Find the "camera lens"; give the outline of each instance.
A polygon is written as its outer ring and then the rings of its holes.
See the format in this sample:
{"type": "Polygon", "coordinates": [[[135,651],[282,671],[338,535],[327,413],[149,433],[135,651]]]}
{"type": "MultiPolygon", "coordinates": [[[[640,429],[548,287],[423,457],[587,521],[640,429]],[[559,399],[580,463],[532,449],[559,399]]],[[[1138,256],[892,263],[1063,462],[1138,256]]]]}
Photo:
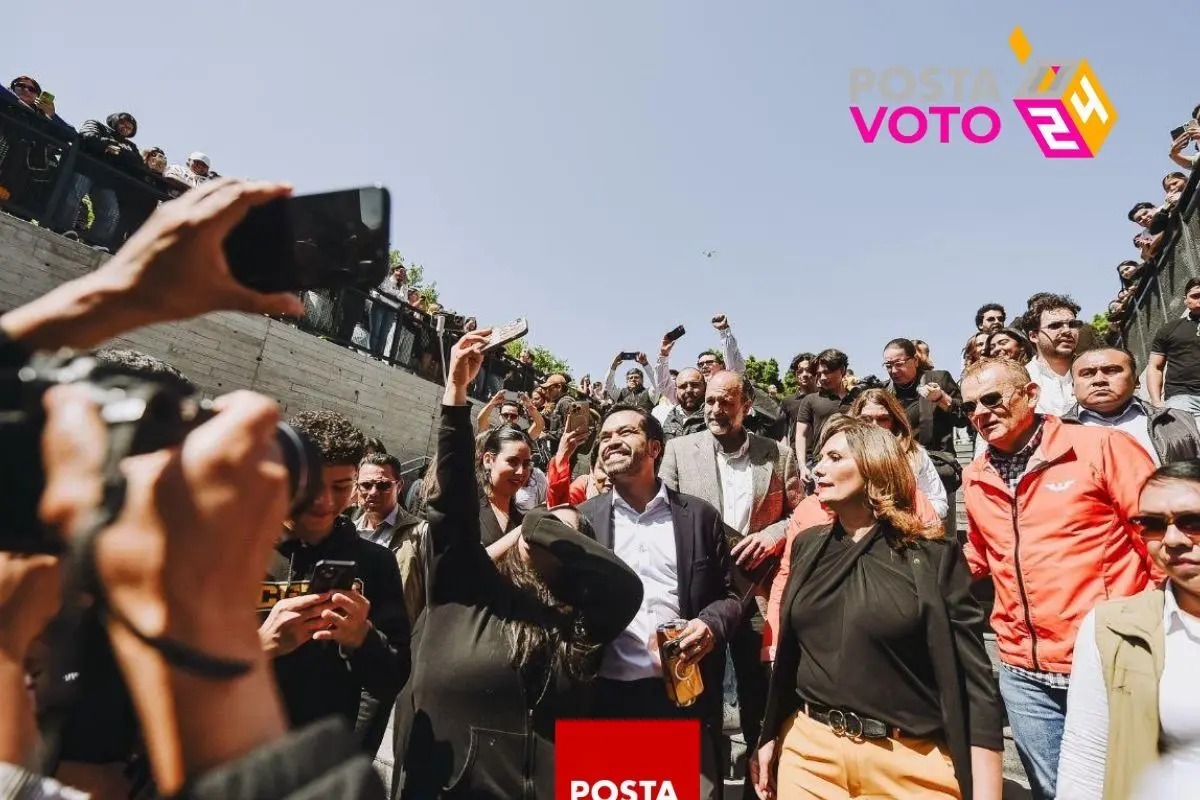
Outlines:
{"type": "Polygon", "coordinates": [[[286,423],[278,423],[276,437],[282,453],[282,457],[289,474],[289,502],[290,514],[294,516],[303,512],[312,504],[322,489],[322,473],[323,459],[315,444],[304,434],[286,423]]]}

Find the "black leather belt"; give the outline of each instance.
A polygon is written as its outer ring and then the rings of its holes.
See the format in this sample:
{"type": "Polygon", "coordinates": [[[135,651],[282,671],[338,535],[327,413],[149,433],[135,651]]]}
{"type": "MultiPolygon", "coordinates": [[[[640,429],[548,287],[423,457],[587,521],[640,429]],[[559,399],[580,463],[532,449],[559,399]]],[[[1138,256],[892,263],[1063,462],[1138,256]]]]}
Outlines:
{"type": "Polygon", "coordinates": [[[828,726],[836,735],[854,739],[868,739],[873,740],[903,737],[900,729],[878,720],[862,716],[852,711],[828,707],[805,702],[801,709],[804,714],[814,720],[828,726]]]}

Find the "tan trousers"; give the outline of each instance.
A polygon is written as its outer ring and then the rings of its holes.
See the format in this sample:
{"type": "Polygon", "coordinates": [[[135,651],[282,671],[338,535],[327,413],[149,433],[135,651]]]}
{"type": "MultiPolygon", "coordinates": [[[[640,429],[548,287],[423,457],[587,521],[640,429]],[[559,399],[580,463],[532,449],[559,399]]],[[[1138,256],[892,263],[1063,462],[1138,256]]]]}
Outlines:
{"type": "Polygon", "coordinates": [[[830,728],[798,712],[784,726],[778,747],[777,800],[796,800],[811,798],[822,800],[845,800],[850,798],[900,800],[923,798],[961,798],[950,756],[944,745],[934,740],[910,738],[871,740],[856,740],[834,734],[830,728]]]}

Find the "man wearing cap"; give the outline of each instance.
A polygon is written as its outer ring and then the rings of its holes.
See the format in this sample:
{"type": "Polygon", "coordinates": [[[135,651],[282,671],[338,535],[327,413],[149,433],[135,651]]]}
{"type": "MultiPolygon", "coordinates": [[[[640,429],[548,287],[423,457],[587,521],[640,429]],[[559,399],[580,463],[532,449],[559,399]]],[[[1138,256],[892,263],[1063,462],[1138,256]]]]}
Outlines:
{"type": "Polygon", "coordinates": [[[186,165],[171,165],[163,176],[191,187],[195,187],[209,180],[210,175],[211,161],[207,155],[201,152],[194,152],[188,157],[186,165]]]}
{"type": "Polygon", "coordinates": [[[640,610],[622,634],[607,648],[594,689],[594,716],[616,719],[691,719],[700,721],[701,767],[701,797],[721,798],[723,783],[718,772],[725,648],[741,617],[741,605],[731,583],[730,552],[720,511],[702,499],[674,491],[656,476],[666,446],[659,421],[642,408],[615,405],[603,422],[598,439],[599,457],[614,490],[587,501],[578,508],[595,532],[597,541],[613,550],[640,578],[644,591],[640,610]],[[687,623],[680,636],[680,665],[698,664],[704,687],[699,699],[685,709],[677,706],[668,698],[654,641],[658,626],[678,619],[687,623]]]}

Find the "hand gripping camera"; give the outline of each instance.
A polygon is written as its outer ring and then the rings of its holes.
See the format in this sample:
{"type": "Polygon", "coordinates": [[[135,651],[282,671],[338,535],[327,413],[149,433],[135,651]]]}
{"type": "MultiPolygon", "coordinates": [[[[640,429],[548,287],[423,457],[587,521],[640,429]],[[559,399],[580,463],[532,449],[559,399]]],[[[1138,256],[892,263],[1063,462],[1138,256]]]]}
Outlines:
{"type": "MultiPolygon", "coordinates": [[[[5,466],[0,484],[0,550],[31,553],[58,553],[65,545],[39,523],[37,508],[46,483],[41,456],[41,441],[45,420],[43,396],[52,386],[68,384],[85,387],[94,399],[108,431],[108,453],[104,469],[115,472],[123,458],[179,445],[190,431],[215,415],[210,401],[196,397],[183,382],[166,376],[149,377],[122,366],[103,362],[91,356],[52,356],[35,358],[18,370],[0,374],[0,460],[5,466]]],[[[311,441],[288,424],[279,423],[276,435],[289,476],[289,501],[293,515],[307,508],[321,490],[321,455],[311,441]]],[[[120,510],[111,508],[114,518],[120,510]]]]}

